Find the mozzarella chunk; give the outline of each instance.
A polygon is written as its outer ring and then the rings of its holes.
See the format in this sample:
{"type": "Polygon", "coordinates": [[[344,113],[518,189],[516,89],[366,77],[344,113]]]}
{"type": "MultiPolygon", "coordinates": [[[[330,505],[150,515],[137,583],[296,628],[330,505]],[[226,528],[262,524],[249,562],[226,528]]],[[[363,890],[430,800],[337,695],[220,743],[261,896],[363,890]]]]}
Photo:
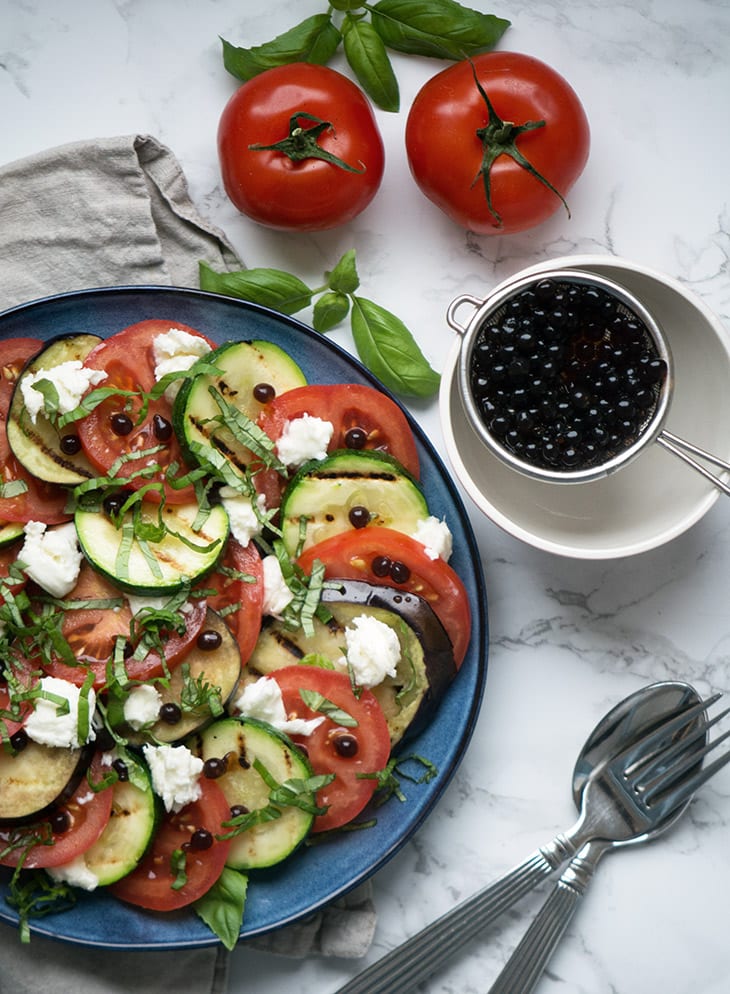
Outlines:
{"type": "Polygon", "coordinates": [[[297,467],[312,459],[324,459],[327,454],[327,448],[334,432],[334,427],[331,423],[305,413],[300,418],[296,418],[286,422],[284,429],[276,445],[277,456],[288,467],[297,467]]]}
{"type": "Polygon", "coordinates": [[[380,620],[369,615],[360,615],[352,620],[352,624],[345,629],[345,640],[346,654],[344,660],[338,661],[341,666],[346,666],[352,673],[356,683],[360,686],[368,688],[378,685],[388,676],[394,677],[401,657],[400,642],[394,629],[380,620]]]}
{"type": "Polygon", "coordinates": [[[46,525],[40,522],[30,521],[24,527],[25,539],[17,560],[24,564],[26,574],[54,597],[62,598],[73,589],[78,578],[83,557],[78,543],[75,525],[71,522],[48,529],[46,525]]]}
{"type": "Polygon", "coordinates": [[[87,865],[83,853],[65,864],[47,868],[48,873],[55,881],[64,882],[87,891],[94,891],[99,883],[98,878],[87,865]]]}
{"type": "Polygon", "coordinates": [[[25,375],[19,382],[26,410],[34,424],[38,415],[46,406],[46,399],[42,391],[36,388],[36,384],[43,380],[49,381],[55,388],[58,400],[57,411],[61,414],[69,413],[79,406],[82,398],[91,386],[96,386],[108,376],[104,371],[86,368],[80,360],[68,360],[48,369],[40,370],[32,374],[25,375]]]}
{"type": "MultiPolygon", "coordinates": [[[[29,738],[38,743],[50,746],[64,748],[76,748],[95,739],[95,732],[89,720],[80,741],[79,734],[79,704],[81,695],[80,688],[69,682],[55,677],[45,676],[40,679],[40,690],[61,700],[58,702],[39,697],[34,700],[34,709],[27,718],[24,727],[29,738]]],[[[93,714],[96,702],[96,696],[93,690],[88,690],[88,705],[89,717],[93,714]]]]}
{"type": "Polygon", "coordinates": [[[262,610],[265,615],[280,616],[285,609],[293,599],[293,595],[284,578],[279,561],[275,555],[264,556],[262,561],[263,571],[263,590],[264,588],[262,610]]]}
{"type": "Polygon", "coordinates": [[[149,768],[154,792],[161,797],[166,810],[170,812],[177,812],[189,803],[198,800],[203,793],[198,781],[203,769],[203,761],[183,745],[174,746],[165,744],[158,746],[147,744],[143,747],[144,756],[149,768]]]}
{"type": "Polygon", "coordinates": [[[133,729],[138,730],[157,720],[162,702],[162,697],[153,684],[140,684],[132,689],[124,703],[123,710],[125,720],[133,729]]]}
{"type": "Polygon", "coordinates": [[[263,677],[245,687],[245,688],[234,704],[234,709],[243,715],[266,722],[278,730],[288,734],[310,735],[324,720],[324,716],[313,719],[287,718],[280,687],[273,678],[263,677]]]}
{"type": "Polygon", "coordinates": [[[265,497],[262,493],[257,496],[258,514],[250,497],[240,493],[230,486],[223,486],[220,490],[221,502],[228,515],[231,532],[236,540],[243,546],[247,546],[252,539],[261,533],[262,529],[261,518],[265,513],[265,497]]]}
{"type": "MultiPolygon", "coordinates": [[[[169,331],[156,336],[153,341],[153,355],[155,363],[154,375],[157,382],[170,372],[179,372],[187,370],[201,357],[211,351],[210,345],[201,337],[193,335],[181,329],[171,327],[169,331]]],[[[165,392],[166,398],[172,403],[180,387],[180,381],[176,381],[169,385],[165,392]]]]}
{"type": "Polygon", "coordinates": [[[434,560],[439,557],[448,562],[453,550],[453,537],[445,521],[431,515],[425,519],[420,520],[412,537],[423,545],[427,556],[434,560]]]}

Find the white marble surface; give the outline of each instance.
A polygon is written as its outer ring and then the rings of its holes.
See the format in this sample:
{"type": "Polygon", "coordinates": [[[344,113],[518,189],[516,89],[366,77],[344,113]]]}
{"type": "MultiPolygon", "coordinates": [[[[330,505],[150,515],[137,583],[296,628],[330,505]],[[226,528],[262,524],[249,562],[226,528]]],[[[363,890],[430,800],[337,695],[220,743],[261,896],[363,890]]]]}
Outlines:
{"type": "MultiPolygon", "coordinates": [[[[665,272],[690,286],[726,323],[730,321],[730,59],[730,4],[725,0],[646,0],[608,5],[600,0],[474,0],[472,5],[513,21],[500,46],[533,54],[561,70],[581,96],[592,125],[592,153],[587,169],[571,195],[572,221],[562,214],[527,234],[498,238],[472,237],[455,227],[423,198],[409,177],[402,141],[406,110],[418,89],[442,64],[412,57],[394,56],[404,110],[398,115],[378,113],[389,156],[383,186],[373,206],[350,226],[326,234],[294,236],[264,230],[237,215],[223,194],[214,145],[218,116],[237,83],[223,70],[218,35],[238,43],[259,43],[326,5],[318,0],[273,0],[256,5],[227,0],[0,0],[0,159],[4,162],[68,141],[131,132],[150,132],[176,151],[200,210],[224,228],[249,266],[276,265],[313,281],[347,249],[356,247],[364,293],[401,315],[438,369],[453,341],[443,317],[450,299],[465,291],[481,296],[498,280],[531,263],[578,252],[619,254],[665,272]]],[[[472,744],[449,790],[428,823],[373,882],[380,923],[367,963],[521,859],[574,820],[568,785],[576,752],[600,715],[627,693],[656,678],[687,678],[701,691],[730,689],[730,611],[730,505],[722,498],[699,524],[666,547],[630,560],[584,563],[539,552],[504,534],[470,506],[487,578],[491,647],[486,697],[472,744]]],[[[539,989],[542,994],[725,994],[730,987],[730,772],[702,792],[679,827],[658,843],[607,858],[539,989]]],[[[232,959],[230,994],[333,992],[364,964],[350,961],[291,961],[237,950],[232,959]]],[[[535,902],[526,902],[427,984],[428,994],[485,991],[527,921],[535,902]]],[[[416,410],[440,446],[436,402],[416,410]]]]}

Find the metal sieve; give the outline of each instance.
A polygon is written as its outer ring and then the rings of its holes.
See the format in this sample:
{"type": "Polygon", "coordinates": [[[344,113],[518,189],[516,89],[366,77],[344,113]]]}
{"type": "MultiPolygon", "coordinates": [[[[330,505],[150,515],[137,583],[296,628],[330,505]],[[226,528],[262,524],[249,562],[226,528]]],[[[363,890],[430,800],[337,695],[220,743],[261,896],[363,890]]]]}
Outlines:
{"type": "MultiPolygon", "coordinates": [[[[693,457],[699,457],[730,473],[730,464],[670,432],[664,427],[670,407],[674,386],[674,369],[670,348],[657,322],[640,301],[622,286],[601,276],[577,270],[560,269],[544,271],[516,279],[483,300],[467,294],[454,298],[447,311],[447,322],[462,338],[458,364],[459,391],[466,415],[475,432],[491,452],[511,468],[534,479],[561,484],[592,482],[612,474],[638,457],[648,445],[656,442],[685,462],[724,493],[730,496],[730,486],[693,457]],[[619,312],[637,319],[649,350],[665,363],[666,371],[662,382],[656,386],[654,399],[634,433],[603,458],[586,465],[565,468],[539,464],[522,458],[496,436],[483,416],[471,386],[471,374],[474,364],[474,353],[481,330],[497,324],[505,315],[510,303],[526,290],[533,289],[546,280],[570,286],[597,288],[612,298],[619,312]],[[457,311],[467,305],[474,309],[466,326],[457,319],[457,311]]],[[[606,330],[606,341],[610,344],[611,331],[606,330]]]]}

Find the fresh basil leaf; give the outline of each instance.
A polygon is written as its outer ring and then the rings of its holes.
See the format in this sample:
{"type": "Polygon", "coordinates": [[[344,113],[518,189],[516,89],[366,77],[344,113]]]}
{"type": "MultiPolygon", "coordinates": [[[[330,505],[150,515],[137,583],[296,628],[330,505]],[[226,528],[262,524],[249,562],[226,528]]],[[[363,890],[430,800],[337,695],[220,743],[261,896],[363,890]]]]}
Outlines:
{"type": "Polygon", "coordinates": [[[249,48],[237,47],[222,38],[224,68],[236,78],[246,81],[262,72],[274,67],[300,61],[305,61],[318,64],[326,64],[336,52],[341,39],[340,31],[333,24],[329,13],[321,13],[307,18],[297,25],[267,43],[249,48]]]}
{"type": "Polygon", "coordinates": [[[327,279],[327,285],[331,290],[344,294],[352,294],[359,288],[360,282],[356,266],[356,254],[355,249],[351,249],[344,253],[332,271],[325,274],[327,279]]]}
{"type": "Polygon", "coordinates": [[[222,873],[216,882],[203,897],[199,898],[193,905],[195,912],[222,942],[226,949],[233,950],[238,942],[242,924],[246,901],[248,879],[246,875],[225,866],[222,873]]]}
{"type": "Polygon", "coordinates": [[[399,110],[400,100],[398,83],[382,38],[369,21],[353,18],[348,15],[344,28],[344,49],[347,60],[362,87],[376,105],[387,111],[395,112],[399,110]]]}
{"type": "Polygon", "coordinates": [[[378,304],[361,297],[353,297],[353,307],[351,321],[354,340],[360,359],[392,392],[408,396],[429,397],[439,389],[440,377],[429,365],[411,333],[401,320],[378,304]]]}
{"type": "Polygon", "coordinates": [[[199,261],[199,277],[201,289],[242,299],[259,304],[289,315],[296,313],[311,304],[312,292],[305,283],[295,276],[278,269],[268,268],[258,268],[233,272],[217,273],[204,261],[199,261]]]}
{"type": "Polygon", "coordinates": [[[509,21],[465,7],[454,0],[380,0],[371,8],[372,26],[387,47],[401,52],[444,59],[458,60],[493,48],[510,25],[509,21]]]}
{"type": "Polygon", "coordinates": [[[6,483],[0,483],[0,498],[7,499],[19,496],[27,492],[29,488],[27,482],[17,479],[19,480],[13,480],[6,483]]]}
{"type": "Polygon", "coordinates": [[[334,722],[345,727],[358,727],[358,721],[346,711],[340,708],[333,702],[317,691],[313,691],[305,688],[300,688],[299,693],[303,701],[310,709],[327,717],[334,722]]]}
{"type": "Polygon", "coordinates": [[[350,306],[348,297],[341,293],[329,292],[322,295],[316,302],[313,308],[313,328],[320,333],[326,333],[339,325],[347,316],[350,306]]]}

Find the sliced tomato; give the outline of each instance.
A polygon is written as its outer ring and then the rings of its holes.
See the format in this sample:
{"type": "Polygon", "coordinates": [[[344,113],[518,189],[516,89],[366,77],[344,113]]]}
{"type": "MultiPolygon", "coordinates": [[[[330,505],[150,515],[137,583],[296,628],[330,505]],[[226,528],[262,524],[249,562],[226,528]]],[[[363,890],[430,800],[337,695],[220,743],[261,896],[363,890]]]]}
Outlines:
{"type": "MultiPolygon", "coordinates": [[[[151,483],[163,483],[165,500],[174,504],[186,503],[194,499],[193,487],[189,484],[178,488],[166,480],[167,470],[174,465],[173,479],[178,481],[188,473],[179,443],[172,428],[171,404],[163,397],[150,402],[144,418],[137,424],[142,402],[140,398],[129,398],[121,396],[108,398],[78,424],[79,437],[88,459],[100,472],[106,474],[120,458],[126,459],[116,476],[127,479],[130,487],[137,490],[151,483]],[[139,472],[155,467],[150,476],[133,476],[139,472]],[[142,451],[149,454],[134,456],[142,451]]],[[[127,391],[149,391],[155,386],[153,342],[156,337],[176,328],[202,338],[213,348],[214,343],[194,329],[173,321],[149,319],[130,326],[102,342],[91,351],[85,361],[85,366],[106,371],[107,377],[100,386],[115,387],[127,391]]],[[[156,491],[152,490],[147,493],[150,500],[159,499],[156,491]]]]}
{"type": "Polygon", "coordinates": [[[282,393],[265,406],[259,418],[259,426],[276,442],[280,438],[288,421],[301,417],[305,414],[331,422],[334,429],[328,451],[348,448],[368,449],[388,454],[400,462],[415,479],[419,477],[420,467],[415,438],[405,415],[398,405],[379,390],[365,384],[347,384],[315,384],[299,387],[282,393]]]}
{"type": "Polygon", "coordinates": [[[431,559],[426,553],[423,545],[412,537],[387,528],[370,527],[362,529],[355,529],[327,539],[305,550],[297,561],[306,574],[310,574],[316,559],[324,563],[327,578],[355,579],[398,588],[418,595],[428,602],[441,621],[451,640],[457,667],[462,663],[469,644],[471,628],[471,611],[467,592],[461,579],[451,566],[441,558],[431,559]]]}
{"type": "Polygon", "coordinates": [[[12,453],[7,438],[5,427],[15,384],[26,362],[43,348],[43,342],[34,338],[16,338],[2,342],[2,358],[0,362],[0,484],[21,483],[25,489],[15,496],[0,497],[0,522],[25,522],[33,520],[48,524],[56,524],[70,520],[71,516],[66,510],[67,492],[64,488],[38,480],[25,470],[12,453]]]}
{"type": "Polygon", "coordinates": [[[356,817],[368,803],[377,787],[375,778],[362,779],[361,775],[379,772],[387,764],[390,753],[390,737],[386,721],[378,701],[369,690],[363,689],[358,698],[354,694],[349,676],[340,672],[313,667],[294,665],[275,670],[270,676],[279,684],[287,716],[308,719],[321,717],[323,712],[314,710],[305,703],[301,695],[301,689],[315,692],[349,715],[357,724],[353,727],[346,726],[328,717],[308,736],[290,736],[304,749],[316,774],[335,774],[334,780],[317,793],[317,805],[328,808],[326,814],[316,816],[312,831],[319,832],[342,826],[356,817]]]}
{"type": "Polygon", "coordinates": [[[231,538],[222,561],[213,573],[208,575],[200,584],[201,589],[217,591],[207,597],[208,607],[222,613],[225,621],[237,640],[243,666],[247,662],[254,648],[260,633],[264,590],[263,583],[263,568],[260,554],[253,541],[244,547],[235,538],[231,538]]]}
{"type": "Polygon", "coordinates": [[[102,764],[101,753],[95,753],[89,768],[88,776],[83,776],[77,788],[69,800],[57,806],[55,813],[54,824],[60,819],[66,826],[63,831],[53,831],[52,822],[46,817],[23,827],[0,828],[0,865],[16,866],[21,858],[27,853],[22,863],[23,868],[30,869],[59,866],[68,863],[87,850],[99,839],[111,816],[113,792],[109,786],[94,792],[88,783],[101,783],[107,771],[102,764]],[[19,843],[34,836],[46,840],[29,848],[19,843]]]}
{"type": "Polygon", "coordinates": [[[208,891],[221,875],[230,849],[230,841],[221,841],[216,837],[227,832],[223,825],[231,816],[230,807],[220,787],[202,776],[200,782],[202,793],[198,800],[183,807],[179,813],[167,813],[158,829],[149,850],[134,870],[108,889],[115,897],[130,904],[155,911],[169,911],[189,905],[208,891]],[[185,852],[185,882],[181,888],[173,889],[177,874],[173,866],[173,854],[179,851],[185,852]],[[207,849],[197,849],[191,843],[192,834],[201,829],[211,834],[212,843],[207,849]]]}
{"type": "MultiPolygon", "coordinates": [[[[78,665],[70,665],[58,659],[43,665],[46,673],[82,686],[90,669],[95,674],[94,687],[97,691],[107,684],[107,664],[112,656],[116,640],[119,636],[130,638],[131,609],[124,597],[121,606],[113,607],[90,606],[65,610],[62,624],[62,634],[76,657],[78,665]]],[[[125,667],[129,679],[143,681],[163,674],[166,665],[171,670],[185,657],[202,629],[207,610],[205,600],[191,600],[185,615],[185,629],[181,632],[172,630],[164,643],[164,661],[158,650],[150,650],[141,660],[131,656],[126,660],[125,667]]],[[[65,600],[72,601],[94,601],[117,600],[122,596],[116,587],[93,569],[88,563],[83,562],[77,583],[65,600]]]]}

